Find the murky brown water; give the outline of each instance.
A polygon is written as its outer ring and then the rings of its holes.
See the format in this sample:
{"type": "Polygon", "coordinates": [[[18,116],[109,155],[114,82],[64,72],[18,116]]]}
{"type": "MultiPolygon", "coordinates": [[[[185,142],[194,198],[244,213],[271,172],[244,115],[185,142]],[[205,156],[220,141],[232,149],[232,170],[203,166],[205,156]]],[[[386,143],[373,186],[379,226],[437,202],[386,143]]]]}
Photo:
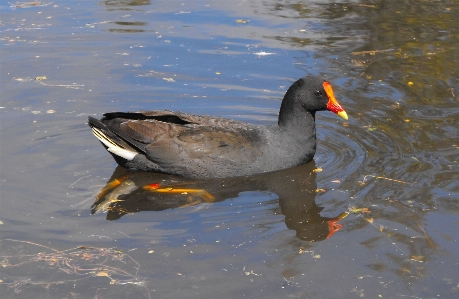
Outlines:
{"type": "Polygon", "coordinates": [[[74,2],[15,2],[0,4],[1,80],[1,146],[1,276],[0,288],[3,298],[237,298],[453,298],[459,295],[459,226],[459,40],[459,1],[417,1],[303,2],[247,1],[223,2],[80,1],[74,2]],[[219,115],[260,124],[274,124],[283,94],[292,81],[307,74],[319,75],[332,82],[337,97],[351,117],[348,123],[328,112],[318,114],[318,147],[315,162],[281,172],[244,178],[196,181],[149,173],[126,174],[103,149],[85,124],[88,115],[100,116],[103,112],[166,108],[194,113],[219,115]],[[188,194],[161,193],[144,187],[154,183],[175,189],[196,189],[188,194]],[[122,178],[122,182],[101,194],[106,183],[122,178]]]}

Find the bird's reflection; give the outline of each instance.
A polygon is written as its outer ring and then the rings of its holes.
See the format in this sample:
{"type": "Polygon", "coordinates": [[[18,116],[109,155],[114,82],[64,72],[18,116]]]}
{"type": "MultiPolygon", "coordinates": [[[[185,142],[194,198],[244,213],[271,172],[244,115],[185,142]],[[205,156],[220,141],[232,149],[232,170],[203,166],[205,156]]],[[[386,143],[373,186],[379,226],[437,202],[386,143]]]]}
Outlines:
{"type": "Polygon", "coordinates": [[[205,203],[218,202],[237,197],[240,192],[249,191],[269,191],[278,195],[281,212],[285,217],[285,223],[288,228],[296,231],[296,235],[301,239],[309,241],[320,241],[330,237],[343,226],[338,221],[348,214],[343,213],[334,218],[323,217],[319,214],[323,208],[315,204],[316,187],[315,163],[313,162],[304,165],[286,170],[252,176],[220,179],[193,180],[165,174],[141,172],[131,172],[121,167],[117,167],[107,184],[98,194],[91,210],[92,214],[107,212],[107,220],[117,220],[126,214],[144,211],[160,211],[168,209],[189,207],[205,203]]]}

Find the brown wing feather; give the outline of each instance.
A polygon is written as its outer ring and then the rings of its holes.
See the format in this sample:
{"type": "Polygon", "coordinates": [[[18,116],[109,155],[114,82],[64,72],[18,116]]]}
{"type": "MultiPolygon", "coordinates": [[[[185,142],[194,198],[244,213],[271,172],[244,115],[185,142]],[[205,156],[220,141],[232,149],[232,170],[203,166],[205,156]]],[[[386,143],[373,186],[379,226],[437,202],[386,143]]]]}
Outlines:
{"type": "MultiPolygon", "coordinates": [[[[225,118],[219,117],[215,117],[207,115],[198,115],[190,114],[178,111],[172,111],[168,110],[158,111],[140,111],[146,116],[151,117],[155,117],[174,116],[178,119],[182,120],[182,122],[189,123],[183,126],[195,126],[193,125],[216,127],[227,128],[230,126],[236,128],[244,128],[248,126],[248,124],[225,118]]],[[[167,123],[173,123],[172,121],[167,123]]]]}
{"type": "Polygon", "coordinates": [[[197,165],[201,163],[203,167],[214,163],[226,167],[252,164],[261,153],[259,140],[260,136],[257,127],[225,118],[195,115],[179,112],[166,111],[144,111],[140,113],[148,118],[144,119],[123,119],[119,124],[120,129],[131,138],[146,145],[144,149],[147,158],[163,167],[185,168],[189,165],[197,165]]]}
{"type": "Polygon", "coordinates": [[[138,141],[146,143],[150,143],[155,141],[159,136],[164,134],[168,134],[171,129],[171,125],[167,123],[158,121],[150,120],[142,120],[140,121],[136,120],[134,121],[128,121],[121,123],[120,128],[132,138],[138,141]]]}
{"type": "Polygon", "coordinates": [[[210,160],[222,165],[226,165],[235,164],[239,165],[252,163],[261,153],[255,132],[249,129],[244,130],[224,129],[220,127],[197,126],[190,128],[180,128],[175,136],[163,136],[154,142],[150,143],[146,148],[147,157],[162,166],[173,164],[188,163],[195,163],[199,164],[202,159],[210,160]]]}

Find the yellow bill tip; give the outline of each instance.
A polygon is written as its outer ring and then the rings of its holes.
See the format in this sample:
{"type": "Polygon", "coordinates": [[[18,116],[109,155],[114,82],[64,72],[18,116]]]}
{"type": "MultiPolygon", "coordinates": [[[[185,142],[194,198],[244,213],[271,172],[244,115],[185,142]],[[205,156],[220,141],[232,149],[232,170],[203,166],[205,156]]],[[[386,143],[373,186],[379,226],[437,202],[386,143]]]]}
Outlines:
{"type": "Polygon", "coordinates": [[[346,112],[344,110],[342,111],[337,112],[337,114],[346,120],[348,120],[348,116],[346,112]]]}

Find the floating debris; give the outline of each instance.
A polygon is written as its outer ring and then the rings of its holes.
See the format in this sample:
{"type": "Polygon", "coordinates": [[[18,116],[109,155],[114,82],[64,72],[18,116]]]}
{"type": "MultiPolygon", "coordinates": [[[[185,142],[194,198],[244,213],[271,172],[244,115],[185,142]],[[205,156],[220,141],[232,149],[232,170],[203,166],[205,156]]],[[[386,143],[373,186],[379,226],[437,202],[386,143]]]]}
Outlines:
{"type": "Polygon", "coordinates": [[[382,176],[369,175],[365,175],[362,181],[360,181],[360,184],[364,184],[366,182],[366,178],[368,177],[372,177],[376,179],[382,179],[386,180],[400,183],[407,184],[407,182],[400,180],[392,179],[382,176]]]}
{"type": "Polygon", "coordinates": [[[378,53],[392,52],[397,51],[395,52],[399,52],[402,50],[398,48],[397,49],[393,49],[377,50],[363,51],[353,52],[350,54],[355,55],[364,55],[368,54],[372,56],[373,56],[378,53]]]}
{"type": "Polygon", "coordinates": [[[350,213],[355,213],[353,214],[360,213],[370,213],[371,211],[367,208],[358,208],[354,206],[350,207],[348,209],[350,213]]]}
{"type": "Polygon", "coordinates": [[[64,250],[58,250],[48,246],[33,242],[11,239],[3,239],[1,243],[8,242],[12,242],[17,244],[21,244],[21,247],[30,246],[30,252],[23,252],[19,254],[6,255],[0,256],[1,261],[0,266],[4,269],[22,267],[26,265],[37,264],[37,271],[43,271],[45,265],[60,272],[69,275],[67,280],[64,275],[57,281],[46,281],[43,277],[39,281],[35,281],[30,277],[25,284],[24,279],[5,283],[17,292],[23,286],[27,284],[36,285],[42,285],[47,288],[51,286],[70,282],[73,286],[78,281],[95,277],[106,277],[110,280],[109,284],[121,285],[130,284],[144,287],[148,293],[147,297],[150,298],[150,294],[148,290],[145,286],[145,280],[137,275],[140,268],[140,264],[130,256],[117,249],[100,247],[86,246],[80,246],[64,250]]]}
{"type": "Polygon", "coordinates": [[[46,6],[52,4],[52,2],[46,2],[37,1],[33,1],[31,2],[23,2],[9,3],[11,8],[26,8],[38,6],[46,6]]]}
{"type": "Polygon", "coordinates": [[[412,255],[410,259],[413,261],[420,262],[424,262],[425,257],[423,256],[418,256],[412,255]]]}

